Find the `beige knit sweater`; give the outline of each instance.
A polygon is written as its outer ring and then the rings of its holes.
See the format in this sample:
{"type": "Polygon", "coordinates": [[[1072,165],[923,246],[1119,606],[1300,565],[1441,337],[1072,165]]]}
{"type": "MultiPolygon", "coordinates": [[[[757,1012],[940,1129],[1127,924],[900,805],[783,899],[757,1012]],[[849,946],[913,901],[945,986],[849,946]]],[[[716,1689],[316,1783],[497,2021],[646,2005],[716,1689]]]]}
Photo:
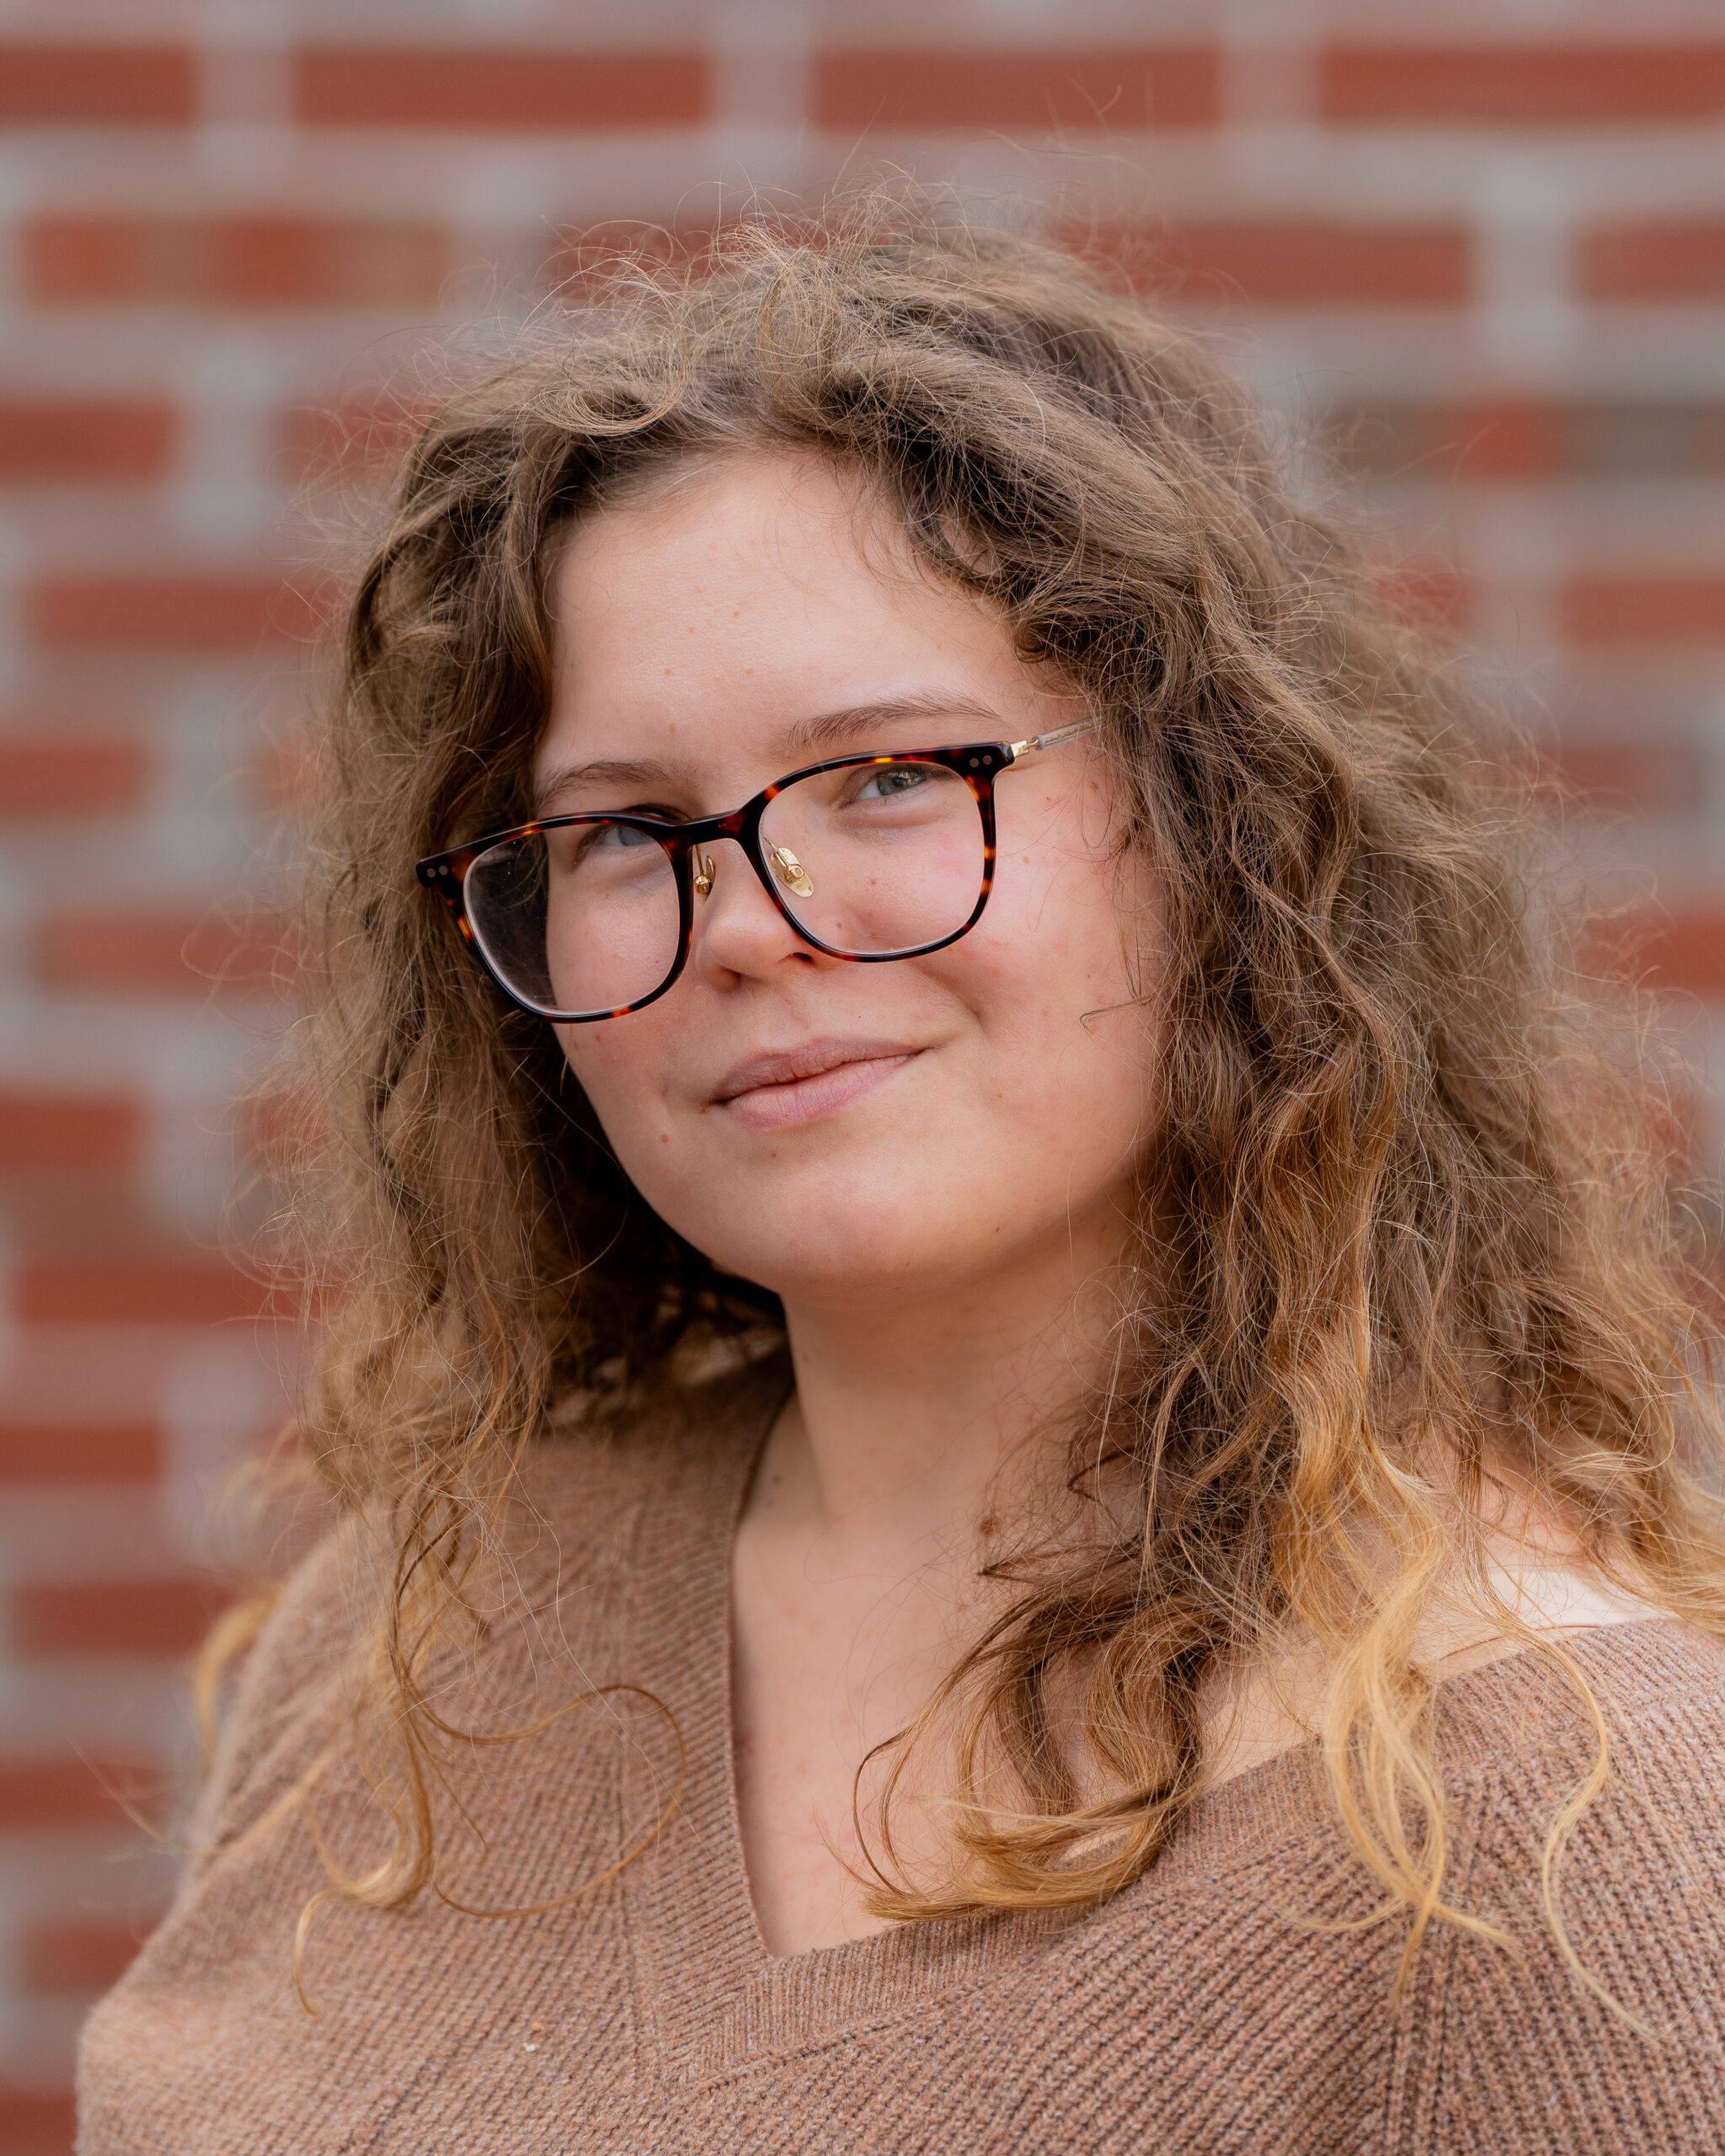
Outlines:
{"type": "MultiPolygon", "coordinates": [[[[215,1851],[191,1860],[173,1912],[87,2030],[81,2076],[84,2156],[264,2156],[264,2152],[391,2152],[391,2156],[717,2156],[717,2152],[1036,2153],[1347,2156],[1347,2152],[1720,2152],[1725,2136],[1725,1651],[1669,1622],[1581,1635],[1578,1647],[1620,1726],[1618,1780],[1587,1815],[1567,1856],[1563,1912],[1587,1969],[1659,2032],[1637,2036],[1572,1978],[1538,1908],[1538,1852],[1588,1748],[1538,1657],[1511,1657],[1444,1688],[1443,1739],[1458,1829],[1450,1891],[1517,1935],[1516,1958],[1443,1926],[1425,1945],[1399,2010],[1390,1998],[1400,1929],[1315,1927],[1370,1907],[1303,1748],[1251,1771],[1203,1801],[1164,1860],[1106,1907],[1076,1915],[916,1926],[776,1961],[754,1926],[733,1811],[727,1710],[728,1539],[757,1445],[786,1380],[775,1366],[734,1380],[688,1422],[608,1449],[572,1437],[538,1458],[483,1644],[449,1659],[437,1698],[448,1720],[498,1729],[586,1685],[627,1685],[514,1744],[473,1749],[447,1766],[441,1888],[400,1913],[331,1907],[316,1922],[306,1962],[315,2017],[297,2004],[289,1975],[295,1919],[324,1876],[305,1825],[286,1814],[242,1839],[339,1722],[342,1648],[377,1559],[360,1529],[344,1529],[299,1570],[249,1662],[196,1832],[215,1851]],[[637,1841],[676,1786],[676,1746],[649,1692],[676,1719],[687,1774],[670,1822],[632,1863],[549,1913],[486,1919],[451,1907],[514,1908],[562,1897],[637,1841]]],[[[376,1808],[344,1755],[322,1782],[318,1818],[331,1845],[350,1860],[383,1847],[376,1808]]]]}

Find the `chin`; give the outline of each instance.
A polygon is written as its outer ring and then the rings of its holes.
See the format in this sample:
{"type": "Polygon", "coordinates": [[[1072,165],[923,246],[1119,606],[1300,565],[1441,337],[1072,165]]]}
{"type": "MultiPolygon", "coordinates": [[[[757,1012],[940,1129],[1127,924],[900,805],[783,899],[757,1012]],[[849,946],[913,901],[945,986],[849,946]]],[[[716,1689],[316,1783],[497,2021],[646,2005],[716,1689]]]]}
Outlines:
{"type": "MultiPolygon", "coordinates": [[[[962,1230],[945,1236],[926,1215],[884,1224],[877,1217],[857,1222],[847,1234],[843,1220],[820,1219],[816,1234],[776,1233],[771,1225],[762,1237],[688,1236],[717,1267],[778,1294],[786,1303],[836,1308],[892,1303],[936,1292],[946,1292],[984,1262],[984,1255],[962,1230]]],[[[997,1246],[987,1255],[997,1258],[997,1246]]]]}
{"type": "Polygon", "coordinates": [[[832,1306],[866,1304],[905,1293],[906,1283],[942,1275],[943,1267],[928,1263],[926,1251],[914,1261],[908,1252],[895,1262],[891,1256],[871,1250],[867,1255],[829,1248],[805,1252],[778,1246],[766,1251],[753,1245],[702,1251],[718,1268],[774,1293],[788,1303],[832,1306]]]}

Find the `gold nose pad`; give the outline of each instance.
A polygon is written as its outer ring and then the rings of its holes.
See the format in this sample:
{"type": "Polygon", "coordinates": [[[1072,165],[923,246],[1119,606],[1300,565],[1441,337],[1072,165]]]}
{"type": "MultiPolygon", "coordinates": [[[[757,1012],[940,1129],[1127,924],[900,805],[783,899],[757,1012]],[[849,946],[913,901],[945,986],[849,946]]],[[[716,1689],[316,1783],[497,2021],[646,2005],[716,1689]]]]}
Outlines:
{"type": "Polygon", "coordinates": [[[697,873],[693,880],[693,889],[702,899],[709,896],[713,885],[714,865],[711,857],[697,854],[696,857],[697,873]]]}
{"type": "Polygon", "coordinates": [[[805,897],[813,895],[814,888],[799,861],[788,848],[774,846],[769,852],[772,864],[782,885],[794,894],[805,897]]]}

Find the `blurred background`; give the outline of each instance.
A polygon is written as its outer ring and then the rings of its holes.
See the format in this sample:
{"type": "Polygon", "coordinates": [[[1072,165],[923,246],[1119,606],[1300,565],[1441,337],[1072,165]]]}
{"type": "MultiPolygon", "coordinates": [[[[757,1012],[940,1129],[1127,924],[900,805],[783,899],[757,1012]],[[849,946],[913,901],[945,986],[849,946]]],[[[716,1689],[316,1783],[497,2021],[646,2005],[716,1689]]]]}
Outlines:
{"type": "MultiPolygon", "coordinates": [[[[699,233],[745,205],[898,168],[1162,265],[1168,307],[1205,325],[1300,432],[1332,440],[1369,488],[1386,563],[1480,654],[1476,663],[1591,808],[1589,840],[1701,1069],[1719,1067],[1725,1015],[1725,0],[0,0],[0,902],[11,925],[0,959],[0,2156],[68,2149],[72,2054],[81,2013],[126,1964],[168,1883],[122,1808],[187,1772],[186,1659],[244,1560],[213,1498],[280,1417],[296,1348],[223,1241],[252,1113],[235,1106],[291,1009],[275,961],[319,607],[349,515],[451,331],[547,305],[599,226],[699,233]]],[[[1698,1155],[1716,1162],[1721,1131],[1702,1085],[1691,1116],[1698,1155]]]]}

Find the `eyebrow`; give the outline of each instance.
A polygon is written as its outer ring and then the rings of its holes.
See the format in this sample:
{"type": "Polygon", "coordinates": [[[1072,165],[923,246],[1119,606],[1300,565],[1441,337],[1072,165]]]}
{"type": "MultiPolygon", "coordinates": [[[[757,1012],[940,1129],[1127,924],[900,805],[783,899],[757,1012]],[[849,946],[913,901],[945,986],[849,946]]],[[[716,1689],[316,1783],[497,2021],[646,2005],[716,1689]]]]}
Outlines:
{"type": "Polygon", "coordinates": [[[654,760],[607,760],[555,768],[534,787],[531,815],[535,819],[553,813],[553,803],[585,787],[631,787],[675,783],[677,775],[669,766],[654,760]]]}
{"type": "Polygon", "coordinates": [[[1002,733],[1008,730],[1000,715],[980,702],[947,695],[925,693],[852,707],[794,723],[781,739],[785,753],[804,753],[840,749],[868,731],[912,718],[963,718],[980,720],[1002,733]]]}
{"type": "MultiPolygon", "coordinates": [[[[805,756],[818,760],[826,753],[840,754],[869,733],[913,719],[959,719],[980,721],[994,737],[1011,731],[999,713],[975,700],[932,693],[875,701],[795,721],[779,736],[779,751],[791,764],[805,756]]],[[[601,760],[557,767],[534,788],[533,817],[553,814],[553,803],[585,787],[630,788],[654,785],[670,786],[687,778],[687,771],[654,759],[601,760]]]]}

